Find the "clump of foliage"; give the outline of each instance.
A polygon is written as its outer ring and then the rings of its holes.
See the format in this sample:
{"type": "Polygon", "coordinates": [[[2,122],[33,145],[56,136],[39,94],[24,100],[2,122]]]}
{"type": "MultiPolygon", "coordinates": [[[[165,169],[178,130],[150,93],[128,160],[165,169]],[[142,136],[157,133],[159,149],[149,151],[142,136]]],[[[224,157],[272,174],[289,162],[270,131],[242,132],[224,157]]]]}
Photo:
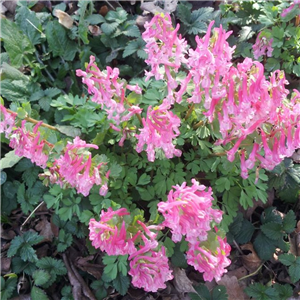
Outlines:
{"type": "MultiPolygon", "coordinates": [[[[26,275],[30,280],[30,291],[32,299],[47,299],[55,287],[62,299],[70,299],[77,281],[85,277],[82,294],[95,293],[97,299],[104,299],[112,288],[125,296],[130,284],[151,293],[166,287],[165,282],[174,278],[169,264],[187,269],[188,264],[201,273],[204,281],[220,280],[230,263],[229,253],[236,245],[252,242],[260,260],[269,261],[277,249],[282,250],[278,260],[285,265],[293,283],[299,280],[298,259],[289,252],[288,236],[294,231],[297,217],[289,205],[294,205],[299,195],[299,170],[290,157],[300,146],[299,92],[286,90],[287,81],[283,71],[298,77],[296,58],[298,45],[294,11],[288,16],[280,16],[287,3],[275,4],[258,2],[223,4],[219,12],[207,7],[192,11],[190,3],[180,2],[175,13],[179,26],[168,14],[156,14],[142,31],[136,24],[136,18],[120,7],[101,15],[94,12],[94,1],[78,1],[77,14],[69,16],[64,3],[55,5],[52,15],[48,10],[37,13],[31,10],[33,3],[21,2],[16,9],[15,22],[1,19],[3,48],[0,60],[3,68],[1,94],[1,138],[5,155],[1,160],[2,223],[12,224],[11,214],[19,207],[26,216],[44,203],[51,215],[48,222],[56,232],[48,238],[41,228],[39,234],[28,229],[11,240],[6,256],[12,259],[11,267],[13,275],[1,280],[2,296],[7,299],[16,293],[17,277],[26,275]],[[285,216],[279,215],[274,206],[265,209],[256,227],[239,212],[268,201],[268,190],[273,188],[288,210],[285,216]],[[272,57],[253,61],[252,45],[245,42],[259,32],[266,38],[273,38],[272,57]],[[87,264],[78,272],[67,255],[74,249],[94,264],[98,256],[101,260],[101,275],[87,264]],[[226,31],[232,26],[240,26],[240,40],[226,31]],[[38,254],[39,245],[51,243],[51,253],[38,254]],[[267,28],[274,25],[286,27],[286,33],[267,28]],[[285,59],[278,67],[272,59],[285,59]],[[236,65],[234,60],[240,56],[246,57],[236,65]],[[254,16],[246,20],[243,14],[254,16]],[[62,16],[70,21],[67,26],[62,16]],[[287,196],[287,189],[293,192],[287,196]]],[[[259,300],[291,296],[291,286],[276,283],[271,287],[264,287],[258,283],[247,288],[247,294],[259,300]]],[[[210,291],[201,284],[190,295],[192,299],[227,299],[224,287],[219,286],[210,291]]]]}

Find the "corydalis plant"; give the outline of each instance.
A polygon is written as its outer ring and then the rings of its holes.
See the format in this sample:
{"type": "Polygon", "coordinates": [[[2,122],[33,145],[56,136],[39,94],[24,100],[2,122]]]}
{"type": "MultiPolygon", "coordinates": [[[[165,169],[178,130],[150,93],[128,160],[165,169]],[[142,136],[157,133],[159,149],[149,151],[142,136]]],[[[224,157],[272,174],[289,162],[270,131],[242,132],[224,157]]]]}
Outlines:
{"type": "MultiPolygon", "coordinates": [[[[262,167],[271,170],[286,157],[291,155],[300,145],[299,133],[300,119],[298,112],[299,108],[299,92],[295,90],[296,94],[291,101],[286,100],[289,91],[284,88],[288,83],[283,72],[278,70],[272,73],[268,81],[264,75],[264,66],[260,63],[247,58],[235,67],[232,62],[232,54],[235,48],[229,46],[227,40],[231,33],[219,28],[215,28],[211,37],[213,22],[211,22],[204,38],[196,38],[197,46],[195,50],[189,48],[187,61],[182,62],[181,68],[185,70],[187,74],[185,79],[173,85],[178,88],[178,92],[168,92],[168,97],[164,100],[181,103],[183,98],[193,103],[201,110],[209,123],[218,122],[223,139],[218,140],[216,144],[230,145],[232,149],[228,150],[228,159],[233,162],[236,152],[240,153],[241,160],[242,178],[248,178],[248,170],[258,164],[262,167]],[[192,97],[187,96],[187,87],[193,85],[192,97]]],[[[145,26],[151,34],[151,39],[145,47],[154,48],[158,51],[151,52],[151,58],[147,62],[151,68],[150,73],[161,78],[160,69],[167,70],[171,61],[173,61],[174,49],[178,48],[172,44],[167,44],[161,37],[161,32],[166,30],[175,42],[177,40],[173,34],[179,30],[177,25],[175,30],[171,25],[169,16],[158,15],[154,17],[155,22],[151,22],[145,26]],[[170,51],[166,51],[163,47],[160,52],[160,45],[170,45],[170,51]],[[158,62],[159,66],[152,63],[158,62]],[[164,56],[164,60],[159,59],[164,56]]],[[[184,45],[179,36],[181,42],[176,44],[184,45]]],[[[185,47],[181,52],[185,54],[185,47]]],[[[178,64],[174,70],[178,70],[178,64]]],[[[168,76],[163,78],[169,80],[168,76]]]]}
{"type": "Polygon", "coordinates": [[[43,179],[45,185],[56,183],[65,188],[70,187],[76,188],[77,192],[87,196],[94,185],[100,186],[99,194],[103,196],[107,194],[108,188],[108,179],[110,172],[107,168],[106,163],[99,161],[99,156],[92,157],[91,153],[86,148],[98,149],[98,145],[88,144],[77,136],[72,143],[68,141],[66,146],[62,151],[64,154],[57,159],[51,156],[54,145],[43,139],[39,128],[44,124],[30,118],[29,123],[24,119],[18,127],[17,114],[7,109],[1,104],[0,106],[2,118],[0,124],[0,133],[5,133],[5,136],[10,139],[9,146],[15,149],[15,154],[21,157],[25,157],[29,159],[34,163],[44,169],[48,166],[50,170],[44,170],[46,171],[38,176],[43,179]],[[26,127],[27,124],[31,126],[30,121],[36,123],[32,130],[28,130],[26,127]]]}
{"type": "Polygon", "coordinates": [[[226,267],[231,263],[228,258],[231,248],[224,238],[212,227],[222,219],[222,211],[212,208],[212,192],[210,187],[207,192],[205,187],[193,179],[191,188],[185,182],[180,186],[173,186],[175,191],[171,190],[168,196],[168,201],[158,203],[158,211],[162,213],[165,219],[164,223],[149,226],[138,220],[134,225],[130,219],[124,217],[130,214],[123,208],[113,211],[110,207],[107,212],[101,211],[100,220],[91,219],[89,225],[90,234],[89,236],[93,246],[100,249],[110,255],[124,255],[129,254],[130,268],[129,273],[132,277],[132,285],[155,293],[159,288],[166,288],[165,282],[174,278],[170,270],[164,248],[157,240],[158,232],[166,228],[171,229],[173,242],[179,242],[183,239],[188,240],[187,262],[197,270],[204,273],[204,279],[210,281],[214,279],[219,280],[226,271],[226,267]]]}

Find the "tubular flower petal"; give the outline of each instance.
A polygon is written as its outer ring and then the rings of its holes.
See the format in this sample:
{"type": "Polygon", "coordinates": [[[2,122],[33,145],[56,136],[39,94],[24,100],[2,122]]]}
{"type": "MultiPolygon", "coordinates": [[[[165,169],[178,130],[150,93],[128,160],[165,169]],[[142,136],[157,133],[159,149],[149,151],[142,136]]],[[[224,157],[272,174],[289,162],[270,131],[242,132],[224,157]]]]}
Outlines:
{"type": "Polygon", "coordinates": [[[32,132],[27,131],[25,127],[26,121],[23,119],[21,127],[18,127],[12,131],[12,133],[10,136],[10,142],[9,146],[15,149],[15,154],[19,156],[23,156],[29,159],[34,163],[43,168],[46,168],[46,164],[48,160],[48,156],[45,150],[46,141],[40,139],[40,132],[38,132],[38,128],[39,128],[42,122],[37,123],[32,132]]]}
{"type": "Polygon", "coordinates": [[[176,156],[181,156],[181,151],[175,148],[175,146],[172,141],[180,134],[179,129],[180,123],[180,119],[169,110],[170,106],[166,100],[160,106],[153,109],[149,106],[146,119],[147,120],[143,119],[143,123],[144,127],[140,131],[141,133],[136,136],[138,143],[136,147],[136,151],[140,153],[143,149],[144,145],[147,145],[146,151],[148,156],[148,160],[153,162],[155,159],[155,153],[157,149],[162,149],[164,153],[167,158],[171,158],[175,155],[176,156]]]}
{"type": "Polygon", "coordinates": [[[142,288],[148,292],[155,292],[159,289],[167,288],[165,282],[169,280],[173,279],[172,271],[169,269],[168,260],[165,254],[165,249],[163,246],[160,251],[155,251],[146,245],[140,250],[134,253],[129,257],[130,263],[130,269],[128,273],[132,276],[132,283],[135,287],[142,288]]]}
{"type": "Polygon", "coordinates": [[[100,195],[104,196],[107,192],[107,186],[108,176],[103,175],[100,170],[104,163],[100,163],[97,167],[93,165],[91,153],[84,148],[91,148],[98,149],[98,146],[91,144],[85,144],[87,143],[76,136],[72,143],[68,142],[67,146],[66,146],[64,155],[61,155],[60,158],[55,160],[50,170],[51,174],[56,174],[55,178],[57,183],[63,186],[67,184],[72,187],[76,188],[77,192],[87,196],[94,184],[101,186],[100,191],[100,195]]]}
{"type": "Polygon", "coordinates": [[[89,223],[89,238],[92,242],[92,244],[96,249],[99,248],[104,251],[109,255],[122,255],[131,254],[137,251],[132,240],[127,233],[125,221],[123,220],[122,216],[130,214],[124,207],[114,212],[110,207],[107,212],[102,211],[100,216],[100,220],[98,223],[95,219],[91,219],[89,223]]]}
{"type": "Polygon", "coordinates": [[[170,190],[167,201],[158,203],[158,211],[162,213],[165,219],[162,225],[170,228],[172,233],[172,239],[175,243],[181,241],[183,235],[186,235],[186,240],[192,243],[198,239],[202,241],[207,240],[207,232],[211,230],[211,222],[214,221],[220,223],[222,216],[222,211],[212,208],[212,200],[213,200],[211,187],[207,192],[205,191],[206,187],[204,185],[200,185],[195,179],[192,179],[193,186],[187,187],[185,181],[181,186],[177,185],[172,187],[176,190],[170,190]]]}
{"type": "Polygon", "coordinates": [[[225,237],[223,240],[220,236],[215,235],[214,242],[214,248],[211,243],[209,247],[207,242],[198,242],[193,244],[189,244],[189,249],[187,252],[187,260],[188,264],[192,265],[197,271],[205,273],[203,275],[205,281],[211,281],[214,279],[219,282],[223,274],[227,272],[226,267],[230,265],[231,261],[226,257],[230,254],[231,248],[227,242],[225,237]]]}
{"type": "Polygon", "coordinates": [[[8,138],[13,130],[13,129],[15,126],[15,119],[17,115],[16,113],[12,113],[8,112],[6,108],[1,104],[0,105],[1,116],[0,127],[0,133],[5,133],[5,137],[8,138]]]}

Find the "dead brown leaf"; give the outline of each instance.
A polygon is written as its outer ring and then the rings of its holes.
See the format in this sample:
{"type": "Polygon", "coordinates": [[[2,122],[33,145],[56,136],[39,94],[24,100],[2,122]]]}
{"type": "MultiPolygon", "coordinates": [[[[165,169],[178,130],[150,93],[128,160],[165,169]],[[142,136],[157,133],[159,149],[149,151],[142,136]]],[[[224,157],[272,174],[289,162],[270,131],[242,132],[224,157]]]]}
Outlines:
{"type": "Polygon", "coordinates": [[[237,279],[239,279],[247,275],[248,273],[247,269],[243,266],[241,267],[240,267],[236,269],[229,271],[228,271],[226,275],[230,277],[234,277],[233,276],[237,277],[237,279]]]}
{"type": "Polygon", "coordinates": [[[258,256],[256,252],[253,247],[252,243],[249,243],[241,246],[240,247],[245,253],[246,249],[249,253],[242,255],[242,260],[243,264],[250,273],[254,272],[258,269],[262,262],[260,258],[258,256]]]}
{"type": "Polygon", "coordinates": [[[192,293],[196,293],[195,289],[193,288],[192,283],[188,277],[187,276],[185,270],[181,269],[182,268],[175,267],[173,271],[174,280],[173,281],[174,286],[177,292],[180,294],[192,292],[192,293]]]}
{"type": "Polygon", "coordinates": [[[54,235],[51,225],[51,223],[47,220],[48,219],[44,216],[43,215],[35,227],[36,230],[40,232],[40,235],[44,236],[44,241],[51,242],[52,242],[54,235]]]}
{"type": "Polygon", "coordinates": [[[88,28],[92,35],[94,36],[98,36],[102,34],[102,32],[99,26],[95,25],[89,25],[88,28]]]}
{"type": "Polygon", "coordinates": [[[225,274],[218,283],[220,285],[224,285],[226,288],[228,296],[228,300],[237,300],[235,299],[241,300],[245,300],[250,298],[243,292],[243,290],[244,288],[241,286],[237,278],[238,277],[233,276],[231,277],[226,274],[225,274]]]}
{"type": "Polygon", "coordinates": [[[55,15],[58,19],[59,23],[63,25],[65,28],[69,29],[73,27],[73,18],[71,16],[64,12],[58,9],[57,8],[54,12],[55,15]]]}
{"type": "Polygon", "coordinates": [[[11,258],[5,257],[1,257],[1,275],[5,275],[5,274],[9,273],[11,265],[11,258]]]}
{"type": "Polygon", "coordinates": [[[94,256],[89,256],[87,257],[78,257],[75,261],[75,266],[88,273],[95,277],[96,279],[100,279],[102,275],[103,271],[103,265],[98,264],[90,262],[88,261],[92,261],[94,258],[94,256]]]}
{"type": "Polygon", "coordinates": [[[7,229],[3,229],[2,223],[0,229],[1,238],[6,240],[10,240],[9,241],[13,239],[16,235],[14,231],[11,228],[7,229]]]}

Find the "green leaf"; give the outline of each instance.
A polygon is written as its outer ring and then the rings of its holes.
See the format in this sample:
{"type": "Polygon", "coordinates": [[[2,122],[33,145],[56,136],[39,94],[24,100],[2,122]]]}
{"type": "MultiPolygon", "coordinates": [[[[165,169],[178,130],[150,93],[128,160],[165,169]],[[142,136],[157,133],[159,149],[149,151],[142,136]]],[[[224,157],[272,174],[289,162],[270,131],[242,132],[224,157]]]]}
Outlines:
{"type": "Polygon", "coordinates": [[[8,54],[12,65],[18,68],[26,64],[26,55],[30,53],[34,53],[35,49],[33,45],[32,45],[27,37],[22,33],[20,31],[16,23],[9,21],[6,19],[2,18],[0,22],[1,22],[1,36],[4,41],[4,47],[8,54]]]}
{"type": "Polygon", "coordinates": [[[226,177],[222,177],[218,179],[215,182],[217,191],[222,192],[226,189],[227,190],[231,189],[230,188],[230,182],[228,178],[226,177]]]}
{"type": "Polygon", "coordinates": [[[34,300],[49,300],[49,299],[45,292],[41,289],[35,286],[33,286],[33,288],[31,290],[31,299],[34,300]]]}
{"type": "Polygon", "coordinates": [[[180,20],[182,22],[186,25],[190,25],[191,19],[191,11],[189,7],[188,9],[188,6],[182,3],[181,3],[177,6],[176,10],[176,14],[177,16],[180,20]]]}
{"type": "Polygon", "coordinates": [[[282,225],[274,222],[268,222],[270,223],[266,223],[262,225],[261,224],[261,229],[264,234],[269,238],[273,240],[278,240],[282,235],[282,225]]]}
{"type": "Polygon", "coordinates": [[[292,283],[295,283],[300,280],[300,258],[299,255],[296,259],[295,263],[294,263],[290,266],[288,270],[289,270],[289,274],[291,278],[292,283]]]}
{"type": "Polygon", "coordinates": [[[4,79],[17,80],[25,81],[29,82],[29,77],[25,75],[17,69],[5,62],[4,61],[1,65],[1,72],[2,70],[1,79],[4,80],[4,79]]]}
{"type": "Polygon", "coordinates": [[[189,293],[191,300],[211,300],[211,296],[209,291],[207,287],[203,284],[201,284],[197,286],[193,286],[197,293],[189,293]]]}
{"type": "Polygon", "coordinates": [[[286,284],[282,285],[277,283],[273,285],[275,289],[279,295],[279,299],[289,299],[293,294],[293,290],[291,285],[286,284]]]}
{"type": "Polygon", "coordinates": [[[283,222],[282,226],[283,230],[287,233],[289,233],[293,232],[296,226],[296,218],[295,214],[293,210],[289,210],[287,214],[285,216],[283,220],[283,222]]]}
{"type": "Polygon", "coordinates": [[[139,28],[138,29],[137,25],[131,25],[127,27],[122,33],[127,36],[132,37],[140,37],[141,35],[139,28]]]}
{"type": "Polygon", "coordinates": [[[130,281],[128,276],[124,276],[119,273],[117,277],[113,281],[113,285],[120,294],[120,295],[124,296],[127,292],[130,284],[130,281]]]}
{"type": "Polygon", "coordinates": [[[118,257],[118,256],[113,255],[115,256],[109,255],[104,255],[102,259],[104,264],[106,265],[113,264],[115,263],[118,257]]]}
{"type": "Polygon", "coordinates": [[[29,275],[31,276],[36,269],[36,264],[32,262],[27,262],[23,261],[20,257],[13,257],[12,262],[12,269],[14,273],[19,274],[24,272],[24,273],[29,275]]]}
{"type": "Polygon", "coordinates": [[[73,41],[68,38],[66,29],[62,26],[56,21],[55,21],[48,23],[46,27],[46,35],[50,50],[53,52],[53,56],[55,57],[60,56],[64,58],[64,59],[68,61],[72,61],[74,58],[77,51],[77,44],[73,41]]]}
{"type": "Polygon", "coordinates": [[[0,161],[0,166],[1,170],[12,167],[21,160],[22,157],[18,156],[15,154],[15,150],[13,150],[9,152],[5,154],[5,155],[0,161]]]}
{"type": "Polygon", "coordinates": [[[51,276],[56,275],[65,275],[67,272],[66,268],[63,262],[60,260],[55,259],[51,257],[43,257],[43,258],[39,260],[36,264],[38,268],[43,269],[49,272],[51,276]]]}
{"type": "Polygon", "coordinates": [[[24,241],[22,237],[21,236],[17,236],[11,241],[10,248],[8,250],[7,255],[8,257],[12,257],[13,256],[17,254],[15,253],[17,253],[19,249],[22,245],[24,241]]]}
{"type": "Polygon", "coordinates": [[[33,274],[32,276],[34,281],[34,284],[38,286],[42,286],[47,282],[49,281],[51,276],[47,271],[43,270],[36,270],[33,274]]]}
{"type": "Polygon", "coordinates": [[[291,253],[287,254],[289,253],[285,253],[279,256],[279,261],[286,266],[290,266],[291,265],[296,261],[296,257],[292,254],[291,253]]]}
{"type": "Polygon", "coordinates": [[[48,112],[51,106],[50,107],[51,99],[52,98],[46,97],[41,97],[43,98],[39,99],[39,104],[42,109],[47,112],[48,112]]]}
{"type": "Polygon", "coordinates": [[[85,19],[89,24],[94,25],[105,22],[105,20],[103,16],[99,14],[93,14],[91,15],[90,15],[85,19]]]}
{"type": "Polygon", "coordinates": [[[261,216],[261,220],[262,224],[265,224],[270,222],[274,222],[280,224],[282,224],[282,219],[281,217],[276,210],[276,208],[274,207],[268,207],[261,216]]]}
{"type": "Polygon", "coordinates": [[[105,274],[112,280],[116,279],[118,273],[118,269],[117,264],[108,264],[104,269],[104,274],[105,274]]]}
{"type": "Polygon", "coordinates": [[[19,280],[15,277],[11,277],[6,280],[4,284],[4,279],[1,275],[1,298],[2,300],[6,300],[11,299],[11,297],[13,294],[14,290],[16,290],[17,284],[17,280],[19,280]]]}
{"type": "Polygon", "coordinates": [[[32,246],[26,243],[24,244],[23,244],[20,250],[20,255],[22,259],[23,260],[25,261],[36,262],[38,259],[34,249],[33,250],[32,246]]]}
{"type": "Polygon", "coordinates": [[[184,254],[180,249],[180,245],[177,243],[176,242],[174,249],[174,253],[171,258],[172,265],[173,265],[180,268],[184,268],[184,269],[188,267],[188,265],[184,254]]]}
{"type": "Polygon", "coordinates": [[[270,260],[273,255],[275,251],[276,247],[276,243],[274,240],[270,239],[265,235],[261,232],[259,232],[259,233],[255,239],[254,243],[253,243],[255,251],[256,251],[259,257],[263,260],[270,260]]]}
{"type": "Polygon", "coordinates": [[[212,292],[212,300],[227,300],[228,298],[226,287],[221,285],[219,285],[215,287],[212,292]]]}
{"type": "MultiPolygon", "coordinates": [[[[7,181],[7,183],[6,181],[2,187],[2,190],[4,194],[5,197],[2,198],[7,198],[11,201],[16,200],[15,198],[17,187],[16,183],[17,184],[19,185],[21,183],[18,181],[14,181],[14,183],[7,181]]],[[[4,205],[2,205],[2,211],[4,207],[4,205]]],[[[3,214],[3,211],[2,212],[3,214]]]]}
{"type": "Polygon", "coordinates": [[[260,283],[254,283],[246,288],[245,291],[248,296],[252,297],[257,300],[270,300],[275,299],[276,294],[276,290],[271,287],[269,287],[265,286],[260,283]]]}
{"type": "Polygon", "coordinates": [[[0,171],[0,185],[2,185],[6,182],[7,178],[7,176],[6,172],[2,171],[0,171]]]}
{"type": "Polygon", "coordinates": [[[130,55],[138,51],[140,51],[139,56],[140,58],[144,58],[140,56],[147,56],[147,55],[144,50],[145,44],[145,43],[142,38],[138,38],[138,39],[131,41],[125,46],[122,57],[125,58],[130,55]]]}
{"type": "Polygon", "coordinates": [[[38,167],[31,167],[33,168],[29,168],[22,174],[22,178],[28,187],[31,188],[37,180],[38,179],[38,175],[40,171],[40,168],[38,167]]]}
{"type": "Polygon", "coordinates": [[[278,69],[280,69],[280,61],[278,59],[272,58],[268,58],[267,60],[267,64],[266,62],[265,67],[267,71],[272,72],[278,69]]]}
{"type": "Polygon", "coordinates": [[[150,183],[151,179],[151,177],[145,173],[143,173],[140,177],[138,181],[137,185],[145,185],[149,183],[150,183]]]}
{"type": "Polygon", "coordinates": [[[293,72],[296,76],[300,77],[300,64],[298,63],[294,65],[293,68],[293,72]]]}
{"type": "Polygon", "coordinates": [[[24,6],[20,6],[17,10],[17,12],[15,16],[15,20],[16,24],[18,24],[19,28],[24,32],[30,41],[33,45],[39,44],[41,41],[41,36],[42,38],[41,31],[42,27],[40,21],[37,17],[35,12],[31,11],[28,7],[24,6]]]}
{"type": "Polygon", "coordinates": [[[108,22],[101,24],[101,27],[100,27],[104,34],[109,35],[113,33],[117,28],[119,24],[117,23],[119,22],[106,23],[108,22]]]}
{"type": "Polygon", "coordinates": [[[243,219],[240,231],[235,235],[235,239],[238,244],[245,244],[250,241],[252,237],[255,230],[255,228],[252,223],[245,219],[243,219]]]}
{"type": "Polygon", "coordinates": [[[58,124],[54,126],[58,129],[58,131],[68,136],[73,137],[80,136],[81,134],[81,130],[78,128],[68,125],[58,125],[58,124]]]}
{"type": "Polygon", "coordinates": [[[9,101],[25,102],[30,96],[30,92],[28,88],[28,82],[21,80],[12,80],[14,81],[8,80],[3,80],[1,83],[1,92],[2,96],[6,98],[9,101]]]}
{"type": "Polygon", "coordinates": [[[164,245],[166,249],[166,256],[168,257],[172,257],[174,253],[174,251],[175,243],[168,237],[166,237],[163,244],[164,244],[164,245]]]}

